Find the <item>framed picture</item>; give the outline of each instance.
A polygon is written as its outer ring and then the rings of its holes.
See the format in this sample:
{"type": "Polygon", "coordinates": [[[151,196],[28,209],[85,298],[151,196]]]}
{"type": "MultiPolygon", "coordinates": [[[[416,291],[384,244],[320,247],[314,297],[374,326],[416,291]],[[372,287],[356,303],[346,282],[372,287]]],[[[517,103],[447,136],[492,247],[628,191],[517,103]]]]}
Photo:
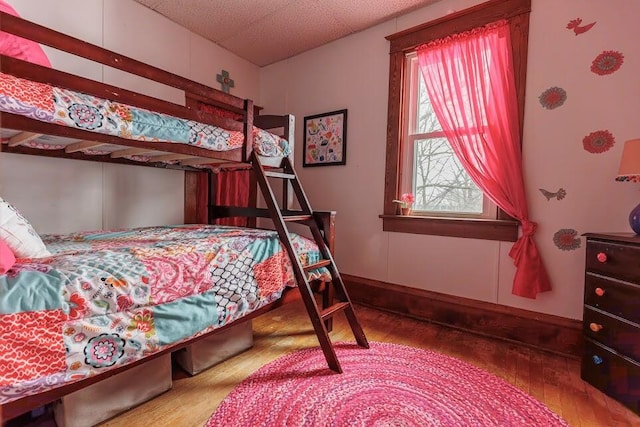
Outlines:
{"type": "Polygon", "coordinates": [[[346,165],[346,159],[347,114],[347,109],[326,113],[304,117],[303,160],[303,166],[346,165]]]}

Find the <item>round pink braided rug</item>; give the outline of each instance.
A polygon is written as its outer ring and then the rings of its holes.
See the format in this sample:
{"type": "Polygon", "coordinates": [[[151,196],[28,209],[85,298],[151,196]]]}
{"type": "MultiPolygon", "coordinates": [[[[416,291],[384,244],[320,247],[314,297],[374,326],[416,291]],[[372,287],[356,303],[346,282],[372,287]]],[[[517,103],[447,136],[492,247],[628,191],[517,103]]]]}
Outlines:
{"type": "Polygon", "coordinates": [[[321,348],[310,348],[284,356],[262,367],[237,386],[225,399],[207,423],[205,427],[290,426],[367,426],[420,426],[568,426],[562,419],[537,400],[496,376],[455,358],[425,350],[387,343],[371,343],[371,349],[362,349],[351,343],[340,343],[335,346],[344,373],[336,374],[328,370],[321,348]]]}

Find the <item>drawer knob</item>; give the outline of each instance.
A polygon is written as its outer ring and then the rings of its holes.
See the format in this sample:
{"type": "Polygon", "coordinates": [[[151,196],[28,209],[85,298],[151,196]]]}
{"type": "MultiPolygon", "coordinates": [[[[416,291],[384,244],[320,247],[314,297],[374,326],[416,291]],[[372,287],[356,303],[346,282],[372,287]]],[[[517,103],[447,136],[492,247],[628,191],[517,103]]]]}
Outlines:
{"type": "Polygon", "coordinates": [[[607,261],[607,257],[606,253],[602,252],[601,252],[597,254],[597,260],[601,263],[605,263],[607,261]]]}
{"type": "Polygon", "coordinates": [[[593,355],[592,359],[594,363],[594,364],[599,365],[603,363],[603,359],[597,355],[593,355]]]}
{"type": "Polygon", "coordinates": [[[599,287],[595,289],[595,294],[600,297],[604,296],[605,292],[606,291],[602,288],[599,287]]]}
{"type": "Polygon", "coordinates": [[[594,332],[598,332],[603,329],[603,325],[595,323],[590,323],[589,328],[594,332]]]}

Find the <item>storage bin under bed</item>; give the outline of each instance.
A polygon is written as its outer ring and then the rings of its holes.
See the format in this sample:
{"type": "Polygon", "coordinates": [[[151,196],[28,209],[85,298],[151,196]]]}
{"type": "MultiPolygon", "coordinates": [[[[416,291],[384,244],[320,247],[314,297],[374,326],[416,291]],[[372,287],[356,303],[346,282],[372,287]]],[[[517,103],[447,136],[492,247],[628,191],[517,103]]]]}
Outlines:
{"type": "Polygon", "coordinates": [[[135,367],[65,396],[54,406],[54,417],[59,427],[84,427],[93,426],[117,415],[159,395],[172,387],[171,354],[165,354],[135,367]]]}
{"type": "Polygon", "coordinates": [[[234,356],[252,347],[253,343],[252,322],[249,320],[230,327],[216,334],[198,341],[174,353],[176,362],[186,371],[191,375],[195,375],[202,371],[234,356]]]}

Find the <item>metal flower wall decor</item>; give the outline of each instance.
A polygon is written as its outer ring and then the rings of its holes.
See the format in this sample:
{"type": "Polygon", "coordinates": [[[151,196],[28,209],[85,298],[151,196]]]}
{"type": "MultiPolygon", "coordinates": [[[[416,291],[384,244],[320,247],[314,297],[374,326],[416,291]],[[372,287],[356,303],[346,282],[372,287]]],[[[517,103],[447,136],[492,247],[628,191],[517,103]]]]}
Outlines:
{"type": "Polygon", "coordinates": [[[567,98],[567,94],[565,90],[559,87],[554,86],[544,91],[539,97],[539,102],[545,109],[552,110],[559,107],[563,105],[567,98]]]}
{"type": "Polygon", "coordinates": [[[612,74],[620,69],[624,61],[624,55],[617,51],[610,50],[608,51],[604,51],[597,56],[593,61],[591,67],[592,72],[601,76],[612,74]]]}
{"type": "Polygon", "coordinates": [[[569,251],[578,249],[581,245],[581,241],[577,231],[574,229],[560,229],[555,233],[553,237],[553,241],[556,247],[560,249],[565,251],[569,251]]]}
{"type": "Polygon", "coordinates": [[[615,139],[612,133],[608,130],[597,130],[599,131],[592,132],[588,135],[583,138],[583,146],[585,150],[591,153],[596,154],[600,154],[605,152],[612,148],[615,143],[615,139]]]}

